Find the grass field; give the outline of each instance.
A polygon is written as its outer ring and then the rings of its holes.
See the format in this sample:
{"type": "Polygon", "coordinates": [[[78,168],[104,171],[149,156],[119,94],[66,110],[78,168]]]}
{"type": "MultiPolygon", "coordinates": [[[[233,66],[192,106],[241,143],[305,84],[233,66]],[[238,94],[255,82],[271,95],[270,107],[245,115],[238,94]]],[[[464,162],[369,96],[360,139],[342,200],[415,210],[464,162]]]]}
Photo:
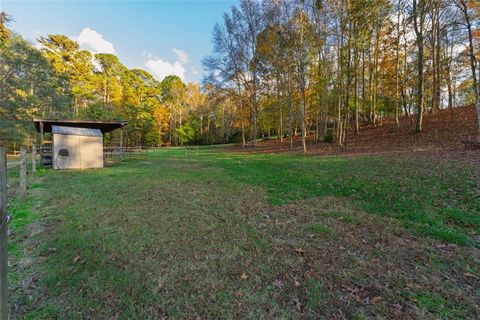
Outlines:
{"type": "Polygon", "coordinates": [[[43,171],[31,189],[28,201],[18,208],[11,246],[11,315],[18,318],[103,319],[215,318],[339,318],[474,319],[480,317],[480,237],[480,206],[477,175],[473,168],[459,162],[409,156],[393,158],[372,157],[328,158],[262,154],[232,154],[213,148],[202,148],[198,151],[172,148],[149,153],[149,159],[130,161],[100,170],[80,171],[43,171]]]}

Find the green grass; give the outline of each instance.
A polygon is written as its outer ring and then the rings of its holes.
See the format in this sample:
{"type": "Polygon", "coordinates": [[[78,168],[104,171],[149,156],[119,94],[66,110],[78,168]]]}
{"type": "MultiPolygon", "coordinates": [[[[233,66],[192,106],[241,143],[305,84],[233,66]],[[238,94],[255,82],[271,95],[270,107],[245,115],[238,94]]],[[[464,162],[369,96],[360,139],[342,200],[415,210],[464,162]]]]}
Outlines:
{"type": "Polygon", "coordinates": [[[328,227],[324,225],[320,224],[311,224],[313,225],[308,225],[306,228],[307,231],[312,232],[317,235],[328,234],[332,232],[332,230],[328,227]]]}
{"type": "Polygon", "coordinates": [[[243,182],[260,186],[266,189],[270,201],[274,204],[284,204],[296,200],[329,195],[349,198],[362,209],[370,213],[392,216],[402,221],[406,227],[418,233],[458,244],[471,244],[468,234],[480,232],[480,202],[478,198],[477,180],[473,168],[460,167],[454,163],[441,163],[431,164],[432,159],[405,159],[397,160],[381,158],[335,158],[321,159],[314,157],[304,157],[257,155],[247,158],[239,157],[238,161],[216,160],[211,165],[220,166],[237,179],[243,182]]]}
{"type": "Polygon", "coordinates": [[[150,152],[148,159],[129,161],[99,170],[75,171],[42,171],[40,180],[31,186],[29,199],[20,210],[16,228],[19,236],[27,235],[26,226],[42,217],[41,231],[16,244],[14,261],[21,260],[21,246],[31,247],[38,262],[26,270],[18,269],[13,280],[35,274],[40,280],[36,289],[19,288],[14,297],[20,305],[29,305],[17,313],[19,317],[80,319],[87,318],[155,319],[165,315],[171,318],[337,318],[344,316],[350,318],[424,316],[458,318],[478,315],[479,292],[462,277],[465,272],[476,273],[479,255],[475,236],[480,233],[478,190],[474,169],[459,163],[423,158],[329,158],[260,154],[230,154],[217,147],[194,150],[175,148],[150,152]],[[454,253],[431,249],[441,241],[461,245],[454,253]],[[436,289],[438,296],[424,297],[417,292],[432,292],[436,289]],[[374,304],[367,302],[380,295],[383,303],[374,304]],[[417,309],[410,307],[412,297],[418,301],[417,309]],[[396,304],[401,304],[400,316],[394,314],[396,304]],[[29,302],[28,296],[34,296],[35,303],[29,302]]]}
{"type": "Polygon", "coordinates": [[[469,316],[464,313],[461,305],[452,304],[452,302],[447,300],[439,294],[430,292],[416,292],[411,295],[411,299],[418,307],[421,311],[427,314],[435,314],[438,319],[461,319],[469,316]]]}
{"type": "MultiPolygon", "coordinates": [[[[17,192],[19,183],[19,171],[18,167],[14,167],[7,170],[7,183],[9,187],[9,191],[7,194],[8,206],[7,210],[11,217],[11,220],[8,226],[10,233],[8,248],[9,259],[18,261],[24,257],[24,240],[28,235],[28,226],[36,220],[39,216],[32,209],[33,199],[29,198],[21,200],[17,192]]],[[[19,272],[9,272],[8,276],[9,282],[14,283],[19,282],[19,272]]],[[[38,188],[40,184],[32,182],[30,175],[28,181],[34,188],[38,188]]]]}

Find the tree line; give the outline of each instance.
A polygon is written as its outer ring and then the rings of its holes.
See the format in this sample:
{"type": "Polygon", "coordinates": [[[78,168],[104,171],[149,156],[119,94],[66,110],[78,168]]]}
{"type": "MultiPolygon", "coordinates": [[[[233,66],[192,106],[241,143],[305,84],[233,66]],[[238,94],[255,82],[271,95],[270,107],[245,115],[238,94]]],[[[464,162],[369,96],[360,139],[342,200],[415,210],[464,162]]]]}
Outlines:
{"type": "MultiPolygon", "coordinates": [[[[192,83],[184,83],[178,76],[170,75],[159,81],[143,69],[127,69],[114,54],[94,53],[81,49],[75,41],[64,35],[55,34],[39,37],[37,46],[28,42],[9,28],[13,18],[3,11],[0,15],[0,144],[17,150],[20,144],[27,144],[32,139],[33,127],[32,118],[108,120],[119,119],[130,121],[123,134],[126,145],[142,145],[146,146],[179,145],[186,143],[225,143],[230,135],[223,133],[220,123],[225,116],[217,100],[207,99],[207,92],[200,85],[192,83]]],[[[221,101],[222,106],[226,106],[229,102],[221,101]]],[[[111,136],[105,136],[107,144],[111,136]]]]}
{"type": "Polygon", "coordinates": [[[202,84],[184,83],[178,76],[168,76],[160,81],[144,70],[126,68],[114,54],[93,53],[80,48],[76,42],[64,35],[56,34],[40,37],[36,47],[9,29],[12,19],[4,11],[0,15],[0,144],[14,146],[31,140],[32,118],[122,119],[130,121],[125,133],[127,145],[180,145],[186,143],[206,144],[232,142],[255,145],[259,138],[289,139],[291,147],[295,136],[301,137],[303,150],[307,151],[306,138],[332,140],[346,148],[349,135],[358,133],[364,124],[379,126],[385,121],[393,121],[398,125],[400,116],[410,117],[416,131],[422,131],[423,115],[441,110],[474,103],[477,113],[477,121],[480,127],[479,77],[480,39],[480,3],[471,0],[241,0],[238,6],[232,6],[212,32],[212,51],[203,61],[205,75],[202,84]]]}
{"type": "Polygon", "coordinates": [[[434,113],[443,108],[453,108],[460,105],[476,104],[477,122],[480,128],[479,77],[480,7],[479,1],[457,0],[291,0],[264,1],[244,0],[223,16],[223,22],[216,25],[213,32],[213,51],[203,62],[208,74],[204,82],[212,85],[216,91],[228,97],[234,104],[233,112],[245,145],[246,135],[254,146],[258,137],[273,134],[281,139],[301,134],[303,151],[307,151],[306,136],[317,140],[327,135],[333,135],[340,146],[347,147],[349,133],[358,133],[362,124],[380,125],[387,118],[399,125],[399,117],[403,115],[411,117],[417,132],[422,131],[423,116],[427,113],[434,113]]]}

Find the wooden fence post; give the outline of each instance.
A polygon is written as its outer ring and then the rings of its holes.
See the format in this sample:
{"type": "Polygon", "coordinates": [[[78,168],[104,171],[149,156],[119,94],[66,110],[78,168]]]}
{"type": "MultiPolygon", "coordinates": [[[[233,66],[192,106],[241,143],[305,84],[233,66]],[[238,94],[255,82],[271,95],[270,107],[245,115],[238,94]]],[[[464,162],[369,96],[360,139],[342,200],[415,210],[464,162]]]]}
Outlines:
{"type": "Polygon", "coordinates": [[[33,140],[32,147],[32,176],[35,176],[36,174],[36,160],[37,136],[37,132],[38,131],[34,130],[33,140]]]}
{"type": "Polygon", "coordinates": [[[8,261],[7,245],[8,237],[7,194],[7,182],[6,151],[6,147],[0,147],[0,320],[7,320],[8,314],[7,301],[8,293],[7,289],[8,273],[7,275],[8,261]]]}
{"type": "Polygon", "coordinates": [[[27,152],[26,147],[21,146],[20,151],[20,188],[19,186],[20,195],[21,199],[25,199],[26,195],[27,187],[26,179],[27,163],[27,152]]]}
{"type": "Polygon", "coordinates": [[[122,163],[123,159],[123,125],[120,132],[120,148],[121,152],[120,159],[122,160],[120,160],[122,163]]]}
{"type": "Polygon", "coordinates": [[[32,145],[32,176],[35,176],[36,174],[36,141],[34,141],[32,145]]]}

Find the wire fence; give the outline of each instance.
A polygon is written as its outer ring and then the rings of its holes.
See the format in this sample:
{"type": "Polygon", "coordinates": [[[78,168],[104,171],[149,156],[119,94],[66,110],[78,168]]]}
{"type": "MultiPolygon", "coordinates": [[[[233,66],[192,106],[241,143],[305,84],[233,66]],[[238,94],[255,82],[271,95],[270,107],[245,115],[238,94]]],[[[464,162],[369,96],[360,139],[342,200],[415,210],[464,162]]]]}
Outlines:
{"type": "Polygon", "coordinates": [[[7,172],[7,221],[9,222],[13,220],[18,212],[21,206],[24,201],[26,194],[27,183],[26,179],[27,173],[27,165],[29,153],[25,151],[23,155],[21,155],[17,161],[13,161],[7,162],[6,168],[7,172]],[[23,187],[26,190],[22,190],[23,187]]]}
{"type": "Polygon", "coordinates": [[[28,158],[28,154],[27,152],[24,156],[19,158],[18,161],[13,161],[7,162],[7,170],[10,169],[17,167],[19,167],[22,161],[26,160],[27,156],[28,158]]]}
{"type": "MultiPolygon", "coordinates": [[[[0,146],[0,319],[7,319],[8,315],[7,311],[8,293],[7,285],[8,281],[8,238],[10,234],[8,227],[9,223],[14,220],[17,214],[22,210],[22,206],[25,202],[27,191],[27,165],[29,154],[26,148],[22,148],[18,161],[7,161],[6,152],[6,148],[0,146]]],[[[32,156],[32,177],[36,169],[36,158],[32,156]]],[[[33,155],[37,152],[32,152],[33,155]]]]}
{"type": "Polygon", "coordinates": [[[5,219],[0,226],[0,229],[7,220],[7,224],[14,219],[24,201],[26,194],[22,194],[22,184],[25,184],[25,189],[27,181],[22,181],[22,179],[26,179],[26,173],[24,178],[22,172],[22,166],[25,166],[25,170],[26,170],[29,153],[25,152],[26,153],[17,160],[19,161],[7,163],[7,219],[5,219]]]}
{"type": "Polygon", "coordinates": [[[138,146],[134,147],[103,147],[104,164],[109,165],[116,162],[121,162],[124,160],[133,160],[148,159],[148,153],[151,149],[144,146],[138,146]]]}

